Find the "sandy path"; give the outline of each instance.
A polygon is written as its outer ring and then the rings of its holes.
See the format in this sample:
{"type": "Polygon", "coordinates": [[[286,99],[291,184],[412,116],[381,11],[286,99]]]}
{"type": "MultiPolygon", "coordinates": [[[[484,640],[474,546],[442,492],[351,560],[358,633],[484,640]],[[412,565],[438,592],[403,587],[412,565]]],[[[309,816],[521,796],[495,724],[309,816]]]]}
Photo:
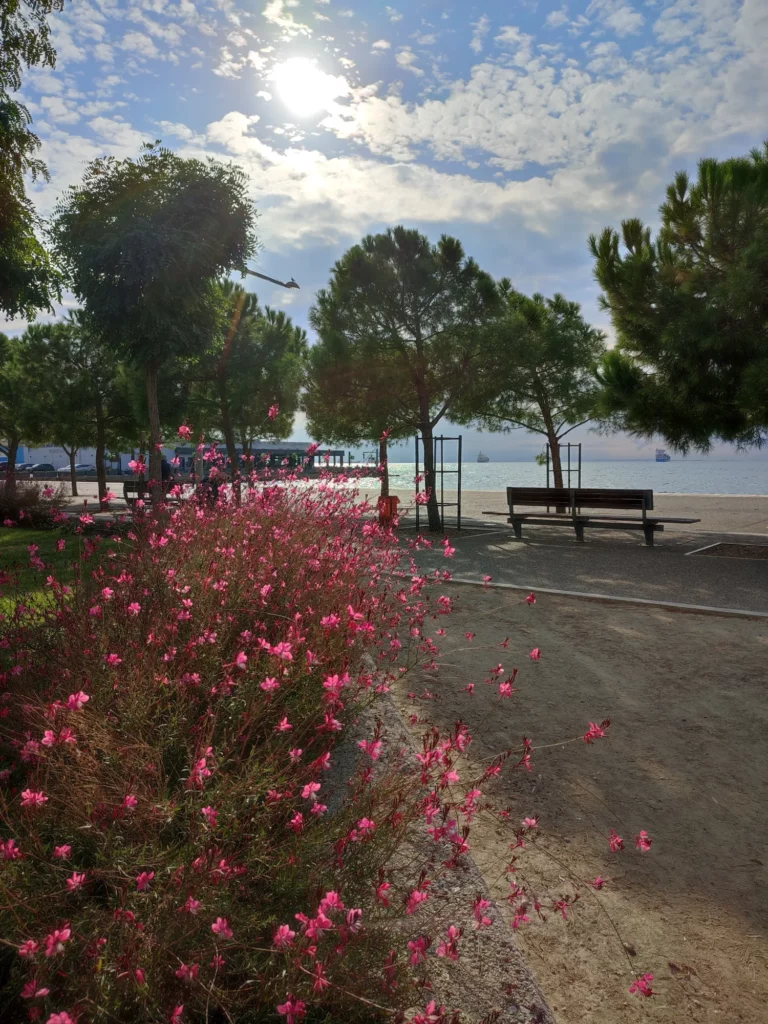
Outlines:
{"type": "MultiPolygon", "coordinates": [[[[768,795],[768,624],[543,596],[533,608],[507,593],[454,587],[460,611],[437,624],[448,628],[440,677],[425,674],[423,682],[439,699],[420,704],[420,712],[446,727],[463,718],[477,735],[470,752],[476,763],[529,735],[537,748],[584,732],[589,720],[613,719],[608,738],[592,748],[581,742],[536,753],[534,773],[486,785],[485,792],[517,819],[536,812],[541,816],[541,841],[521,853],[519,878],[554,899],[583,893],[566,922],[557,916],[525,926],[515,936],[554,1011],[562,1024],[631,1024],[636,1021],[750,1024],[764,1019],[768,993],[768,821],[764,812],[768,795]],[[501,705],[483,678],[500,659],[507,668],[520,665],[519,693],[501,705]],[[658,995],[649,1000],[628,995],[633,973],[653,972],[658,995]],[[654,838],[653,852],[641,857],[631,840],[642,827],[654,838]],[[627,839],[627,851],[613,855],[605,839],[612,825],[627,839]],[[599,895],[578,881],[601,874],[609,882],[599,895]],[[534,645],[542,649],[542,660],[534,665],[526,656],[534,645]],[[510,650],[500,652],[489,647],[509,634],[510,650]],[[469,650],[464,638],[469,628],[478,633],[469,650]],[[478,685],[472,698],[462,689],[470,680],[478,685]]],[[[477,863],[502,904],[510,887],[501,869],[509,860],[509,836],[482,819],[473,831],[472,848],[477,863]]]]}

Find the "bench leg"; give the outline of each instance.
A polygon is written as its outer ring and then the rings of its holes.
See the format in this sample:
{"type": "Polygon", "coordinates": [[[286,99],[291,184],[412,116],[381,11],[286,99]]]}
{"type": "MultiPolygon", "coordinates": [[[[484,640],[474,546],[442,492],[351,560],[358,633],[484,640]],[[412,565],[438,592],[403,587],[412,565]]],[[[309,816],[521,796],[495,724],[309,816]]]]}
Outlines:
{"type": "Polygon", "coordinates": [[[522,523],[518,521],[514,521],[512,523],[516,540],[522,540],[522,523]]]}
{"type": "Polygon", "coordinates": [[[655,531],[653,526],[645,526],[643,527],[645,538],[646,546],[654,546],[654,535],[655,531]]]}
{"type": "Polygon", "coordinates": [[[584,529],[584,525],[579,523],[575,523],[574,526],[578,542],[585,543],[584,529]]]}

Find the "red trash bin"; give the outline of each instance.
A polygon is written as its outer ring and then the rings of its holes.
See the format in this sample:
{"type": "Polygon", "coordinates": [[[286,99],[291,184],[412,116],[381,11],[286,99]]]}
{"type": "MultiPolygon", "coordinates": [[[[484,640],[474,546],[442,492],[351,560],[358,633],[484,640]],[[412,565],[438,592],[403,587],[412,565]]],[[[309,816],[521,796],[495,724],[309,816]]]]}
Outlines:
{"type": "Polygon", "coordinates": [[[397,515],[397,509],[400,499],[396,496],[391,496],[387,497],[381,497],[378,499],[379,521],[380,525],[386,527],[391,525],[393,520],[397,515]]]}

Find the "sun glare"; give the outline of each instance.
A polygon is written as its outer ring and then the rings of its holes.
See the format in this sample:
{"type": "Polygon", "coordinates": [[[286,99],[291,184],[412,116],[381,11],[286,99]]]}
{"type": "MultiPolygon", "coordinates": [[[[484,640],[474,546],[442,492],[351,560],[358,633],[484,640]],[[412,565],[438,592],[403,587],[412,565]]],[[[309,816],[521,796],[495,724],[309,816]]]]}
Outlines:
{"type": "Polygon", "coordinates": [[[318,69],[313,60],[296,56],[276,65],[270,76],[274,83],[278,94],[287,107],[298,117],[307,117],[329,108],[337,98],[348,94],[349,86],[345,79],[327,74],[318,69]]]}

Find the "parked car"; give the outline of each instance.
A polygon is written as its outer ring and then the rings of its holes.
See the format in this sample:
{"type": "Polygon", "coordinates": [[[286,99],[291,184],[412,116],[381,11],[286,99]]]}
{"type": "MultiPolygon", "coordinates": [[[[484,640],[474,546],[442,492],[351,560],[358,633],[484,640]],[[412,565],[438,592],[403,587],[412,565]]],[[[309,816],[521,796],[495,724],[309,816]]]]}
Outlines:
{"type": "MultiPolygon", "coordinates": [[[[23,472],[29,472],[31,469],[33,464],[29,463],[17,463],[15,466],[16,473],[23,472]]],[[[7,471],[7,460],[0,465],[0,474],[5,474],[7,471]]]]}
{"type": "Polygon", "coordinates": [[[29,472],[37,474],[54,474],[56,471],[54,466],[49,463],[38,463],[29,467],[29,472]]]}
{"type": "MultiPolygon", "coordinates": [[[[95,475],[96,471],[95,464],[75,464],[75,471],[77,475],[87,475],[91,474],[95,475]]],[[[57,476],[64,477],[64,476],[69,477],[71,474],[71,469],[69,465],[63,466],[56,470],[57,476]]]]}

